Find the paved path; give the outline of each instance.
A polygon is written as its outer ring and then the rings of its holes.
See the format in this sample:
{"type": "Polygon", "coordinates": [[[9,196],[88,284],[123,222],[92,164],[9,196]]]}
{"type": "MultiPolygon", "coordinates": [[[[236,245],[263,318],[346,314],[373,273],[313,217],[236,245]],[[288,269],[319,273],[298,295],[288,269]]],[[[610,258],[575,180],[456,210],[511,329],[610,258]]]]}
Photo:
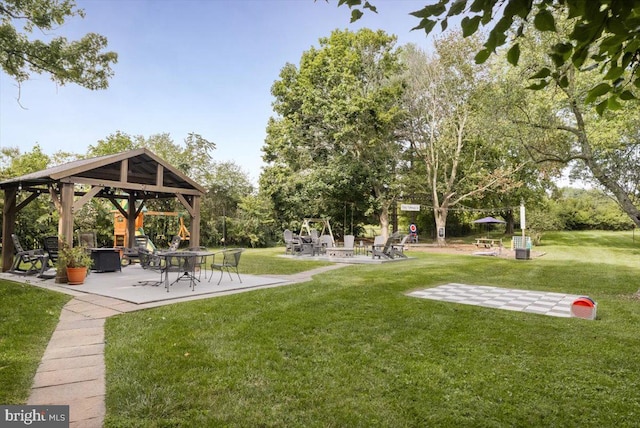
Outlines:
{"type": "MultiPolygon", "coordinates": [[[[107,297],[75,292],[71,292],[75,297],[64,306],[57,327],[50,340],[36,374],[27,405],[70,404],[70,427],[79,428],[102,427],[106,411],[105,402],[104,324],[107,317],[123,313],[191,300],[216,297],[222,294],[197,296],[190,298],[139,305],[107,297]]],[[[335,264],[288,276],[278,275],[287,282],[264,287],[273,287],[308,281],[314,275],[346,266],[341,264],[335,264]]],[[[250,290],[237,290],[225,294],[231,294],[250,290]]]]}

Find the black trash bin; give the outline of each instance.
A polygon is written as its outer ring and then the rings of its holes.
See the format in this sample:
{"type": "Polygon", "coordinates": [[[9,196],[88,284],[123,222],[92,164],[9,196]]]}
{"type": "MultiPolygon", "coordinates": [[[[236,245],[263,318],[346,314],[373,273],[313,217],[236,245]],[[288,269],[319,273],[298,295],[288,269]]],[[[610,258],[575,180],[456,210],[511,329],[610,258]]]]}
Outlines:
{"type": "Polygon", "coordinates": [[[530,249],[526,248],[516,248],[515,251],[515,258],[521,260],[526,260],[530,259],[530,249]]]}

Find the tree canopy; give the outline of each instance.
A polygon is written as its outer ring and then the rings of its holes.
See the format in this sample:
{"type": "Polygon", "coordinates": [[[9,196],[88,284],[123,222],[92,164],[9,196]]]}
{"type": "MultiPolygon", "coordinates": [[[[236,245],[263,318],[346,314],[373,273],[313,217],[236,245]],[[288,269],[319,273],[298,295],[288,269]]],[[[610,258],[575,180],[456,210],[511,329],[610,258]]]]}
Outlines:
{"type": "Polygon", "coordinates": [[[104,36],[90,32],[78,40],[70,41],[65,37],[53,37],[46,41],[32,37],[34,30],[46,35],[62,26],[69,17],[84,17],[84,10],[76,8],[74,0],[0,0],[0,63],[3,71],[19,83],[29,80],[31,73],[49,74],[52,80],[60,85],[71,82],[92,90],[108,88],[108,78],[113,76],[111,65],[117,62],[117,54],[113,52],[106,52],[107,40],[104,36]]]}
{"type": "MultiPolygon", "coordinates": [[[[557,67],[567,64],[578,70],[598,68],[602,79],[592,87],[589,94],[589,101],[598,103],[598,112],[602,113],[606,109],[620,109],[619,100],[628,100],[637,98],[632,88],[640,88],[640,75],[637,71],[640,64],[640,0],[542,0],[534,2],[523,0],[440,0],[411,14],[420,20],[414,29],[422,29],[429,35],[439,22],[441,29],[446,31],[450,19],[462,17],[461,25],[464,36],[474,35],[483,26],[488,32],[483,48],[477,52],[476,61],[480,63],[484,62],[503,45],[510,44],[507,56],[510,63],[516,65],[520,57],[520,39],[526,32],[528,23],[532,23],[536,31],[555,32],[557,15],[564,16],[572,21],[572,30],[549,49],[548,54],[557,67]]],[[[338,0],[338,6],[347,5],[352,11],[352,22],[360,18],[365,9],[377,12],[373,2],[365,0],[338,0]]],[[[540,89],[549,84],[553,78],[551,69],[543,68],[532,76],[537,79],[530,89],[540,89]]]]}
{"type": "MultiPolygon", "coordinates": [[[[298,206],[297,211],[312,217],[343,212],[346,204],[356,207],[356,212],[373,214],[379,221],[385,234],[389,219],[389,209],[397,192],[395,171],[400,153],[394,132],[400,119],[400,103],[401,83],[397,78],[400,68],[395,47],[395,38],[383,33],[365,29],[355,32],[334,30],[330,37],[320,39],[320,49],[313,48],[303,54],[298,68],[290,63],[284,67],[272,88],[275,116],[269,121],[263,159],[268,163],[261,180],[277,207],[298,206]]],[[[294,217],[281,212],[281,219],[294,217]]]]}

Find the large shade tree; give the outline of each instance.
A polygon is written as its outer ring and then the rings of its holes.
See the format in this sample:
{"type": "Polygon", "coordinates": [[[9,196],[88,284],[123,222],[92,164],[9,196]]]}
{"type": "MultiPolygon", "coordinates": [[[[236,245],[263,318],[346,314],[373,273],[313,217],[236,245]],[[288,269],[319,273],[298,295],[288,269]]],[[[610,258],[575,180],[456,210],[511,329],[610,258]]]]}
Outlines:
{"type": "Polygon", "coordinates": [[[384,236],[388,232],[390,209],[398,193],[396,170],[402,147],[396,140],[395,133],[401,114],[399,103],[402,85],[398,77],[400,66],[394,38],[382,32],[364,29],[357,32],[335,30],[328,38],[320,39],[320,48],[313,48],[303,53],[299,67],[289,64],[284,67],[272,88],[275,116],[269,120],[263,158],[267,165],[261,177],[261,186],[266,193],[272,196],[280,220],[283,224],[306,215],[334,213],[334,217],[341,218],[346,204],[361,214],[370,213],[380,223],[384,236]]]}
{"type": "Polygon", "coordinates": [[[509,142],[500,140],[484,132],[490,119],[482,105],[493,102],[488,92],[487,68],[474,64],[473,53],[477,47],[473,39],[464,39],[458,34],[452,33],[435,42],[436,54],[431,56],[414,47],[409,47],[404,56],[407,69],[405,78],[407,89],[404,99],[406,115],[404,137],[416,157],[422,164],[424,175],[422,182],[434,214],[438,245],[445,245],[447,217],[450,209],[466,201],[476,200],[489,192],[505,191],[519,185],[513,174],[521,168],[522,160],[508,156],[509,142]]]}

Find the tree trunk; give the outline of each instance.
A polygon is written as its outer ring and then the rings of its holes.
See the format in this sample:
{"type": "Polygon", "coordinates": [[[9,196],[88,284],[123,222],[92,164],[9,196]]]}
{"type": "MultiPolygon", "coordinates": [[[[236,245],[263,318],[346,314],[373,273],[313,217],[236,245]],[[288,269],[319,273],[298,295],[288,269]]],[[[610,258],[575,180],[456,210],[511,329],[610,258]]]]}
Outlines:
{"type": "Polygon", "coordinates": [[[501,213],[506,222],[505,229],[505,235],[513,235],[515,230],[514,223],[514,219],[513,210],[509,209],[501,213]]]}
{"type": "Polygon", "coordinates": [[[381,208],[379,217],[381,230],[381,235],[384,237],[385,241],[388,239],[389,233],[388,231],[390,222],[389,219],[389,211],[388,206],[387,204],[383,204],[382,208],[381,208]]]}
{"type": "Polygon", "coordinates": [[[436,227],[436,241],[438,246],[446,246],[446,222],[447,218],[448,210],[447,208],[434,208],[434,216],[436,227]]]}

